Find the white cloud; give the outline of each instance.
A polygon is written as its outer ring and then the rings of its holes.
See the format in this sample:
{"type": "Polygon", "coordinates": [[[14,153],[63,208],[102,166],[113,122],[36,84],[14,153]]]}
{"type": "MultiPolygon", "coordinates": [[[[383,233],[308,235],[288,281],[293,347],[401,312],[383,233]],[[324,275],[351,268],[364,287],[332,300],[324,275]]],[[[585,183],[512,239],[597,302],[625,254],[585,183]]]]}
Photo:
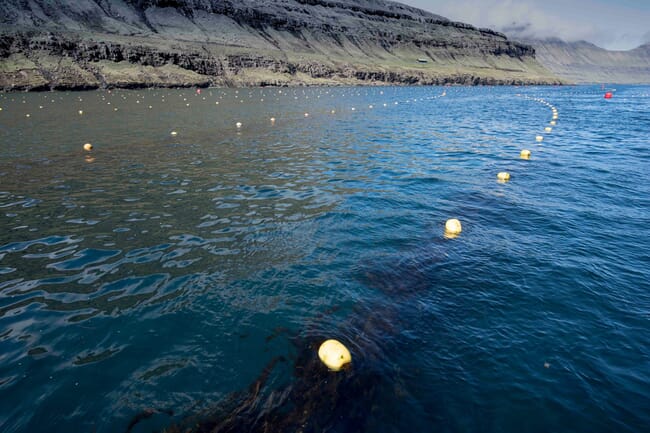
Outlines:
{"type": "MultiPolygon", "coordinates": [[[[465,22],[481,27],[486,27],[502,31],[512,38],[543,38],[555,37],[568,41],[587,40],[605,48],[616,49],[628,49],[637,46],[641,41],[642,35],[647,32],[650,20],[650,4],[628,5],[591,0],[454,0],[399,0],[447,17],[453,20],[465,22]]],[[[647,42],[650,38],[647,33],[644,37],[647,42]]]]}
{"type": "Polygon", "coordinates": [[[488,27],[508,32],[511,36],[535,38],[542,38],[555,37],[570,41],[585,39],[593,39],[598,36],[600,32],[595,26],[576,22],[548,13],[530,2],[525,2],[509,0],[466,0],[440,6],[450,19],[466,21],[481,27],[488,27]]]}

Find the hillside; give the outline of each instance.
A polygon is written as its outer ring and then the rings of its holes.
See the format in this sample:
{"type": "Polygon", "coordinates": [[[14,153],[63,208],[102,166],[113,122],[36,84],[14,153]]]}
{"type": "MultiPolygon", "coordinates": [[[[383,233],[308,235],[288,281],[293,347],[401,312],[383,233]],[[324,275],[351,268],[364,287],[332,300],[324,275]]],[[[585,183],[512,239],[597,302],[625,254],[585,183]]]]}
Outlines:
{"type": "Polygon", "coordinates": [[[617,83],[621,84],[650,83],[650,44],[643,45],[635,49],[627,51],[610,51],[585,41],[573,42],[567,42],[557,39],[548,39],[546,40],[526,40],[525,42],[533,46],[536,51],[538,60],[553,73],[571,82],[582,83],[617,83]]]}
{"type": "Polygon", "coordinates": [[[383,0],[105,0],[3,0],[0,4],[0,88],[13,90],[162,86],[344,84],[440,84],[451,83],[474,84],[508,84],[559,83],[558,79],[538,63],[530,46],[508,40],[503,34],[450,21],[443,17],[397,3],[383,0]]]}

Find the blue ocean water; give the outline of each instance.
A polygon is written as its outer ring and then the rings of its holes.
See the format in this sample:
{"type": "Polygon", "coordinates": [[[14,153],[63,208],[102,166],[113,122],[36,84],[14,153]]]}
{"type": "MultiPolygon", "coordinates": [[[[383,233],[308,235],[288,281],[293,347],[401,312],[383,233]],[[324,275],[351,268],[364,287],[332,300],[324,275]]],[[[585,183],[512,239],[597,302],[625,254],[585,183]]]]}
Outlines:
{"type": "Polygon", "coordinates": [[[0,95],[0,432],[146,432],[200,425],[207,431],[456,432],[642,432],[650,430],[650,86],[616,86],[612,100],[604,100],[602,86],[557,87],[414,87],[162,90],[23,94],[0,95]],[[330,372],[317,360],[317,346],[329,337],[347,344],[354,360],[346,371],[330,372]],[[444,236],[446,219],[459,218],[464,228],[458,237],[444,236]],[[510,172],[509,182],[497,182],[497,172],[510,172]],[[531,150],[530,160],[519,158],[522,148],[531,150]],[[91,153],[81,149],[85,142],[94,144],[91,153]],[[550,125],[556,107],[557,125],[550,125]]]}

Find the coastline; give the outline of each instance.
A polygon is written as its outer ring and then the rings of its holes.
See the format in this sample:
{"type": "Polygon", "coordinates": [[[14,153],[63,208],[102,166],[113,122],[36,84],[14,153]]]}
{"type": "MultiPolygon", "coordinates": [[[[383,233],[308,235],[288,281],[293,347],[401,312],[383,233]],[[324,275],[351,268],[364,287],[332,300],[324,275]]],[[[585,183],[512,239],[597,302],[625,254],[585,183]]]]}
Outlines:
{"type": "Polygon", "coordinates": [[[354,58],[301,52],[292,54],[279,50],[257,50],[249,48],[163,39],[91,34],[6,33],[0,36],[0,91],[30,91],[202,87],[265,87],[401,85],[559,85],[568,83],[553,75],[538,64],[532,56],[493,55],[490,59],[469,53],[446,52],[442,47],[438,56],[433,54],[422,64],[415,55],[407,52],[388,61],[379,57],[354,58]]]}

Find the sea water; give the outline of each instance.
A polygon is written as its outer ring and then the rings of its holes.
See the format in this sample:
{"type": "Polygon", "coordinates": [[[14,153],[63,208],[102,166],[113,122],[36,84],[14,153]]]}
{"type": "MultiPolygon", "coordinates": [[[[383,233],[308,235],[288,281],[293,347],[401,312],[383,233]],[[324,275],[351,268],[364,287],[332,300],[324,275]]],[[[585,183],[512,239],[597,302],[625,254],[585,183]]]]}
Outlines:
{"type": "Polygon", "coordinates": [[[227,404],[249,404],[239,417],[256,432],[255,417],[310,409],[304,431],[441,432],[641,432],[650,429],[650,86],[615,86],[613,99],[605,100],[603,86],[557,87],[417,87],[134,90],[0,95],[0,432],[149,432],[215,413],[228,414],[227,404]],[[341,373],[303,369],[325,337],[341,340],[352,352],[352,365],[341,373]],[[341,375],[357,380],[347,396],[336,396],[327,384],[341,375]],[[464,228],[458,237],[444,236],[445,220],[458,217],[464,228]],[[509,182],[497,182],[497,172],[510,172],[509,182]],[[295,389],[310,391],[287,404],[295,389]],[[531,150],[531,159],[519,159],[521,149],[531,150]],[[547,133],[555,107],[559,118],[547,133]]]}

